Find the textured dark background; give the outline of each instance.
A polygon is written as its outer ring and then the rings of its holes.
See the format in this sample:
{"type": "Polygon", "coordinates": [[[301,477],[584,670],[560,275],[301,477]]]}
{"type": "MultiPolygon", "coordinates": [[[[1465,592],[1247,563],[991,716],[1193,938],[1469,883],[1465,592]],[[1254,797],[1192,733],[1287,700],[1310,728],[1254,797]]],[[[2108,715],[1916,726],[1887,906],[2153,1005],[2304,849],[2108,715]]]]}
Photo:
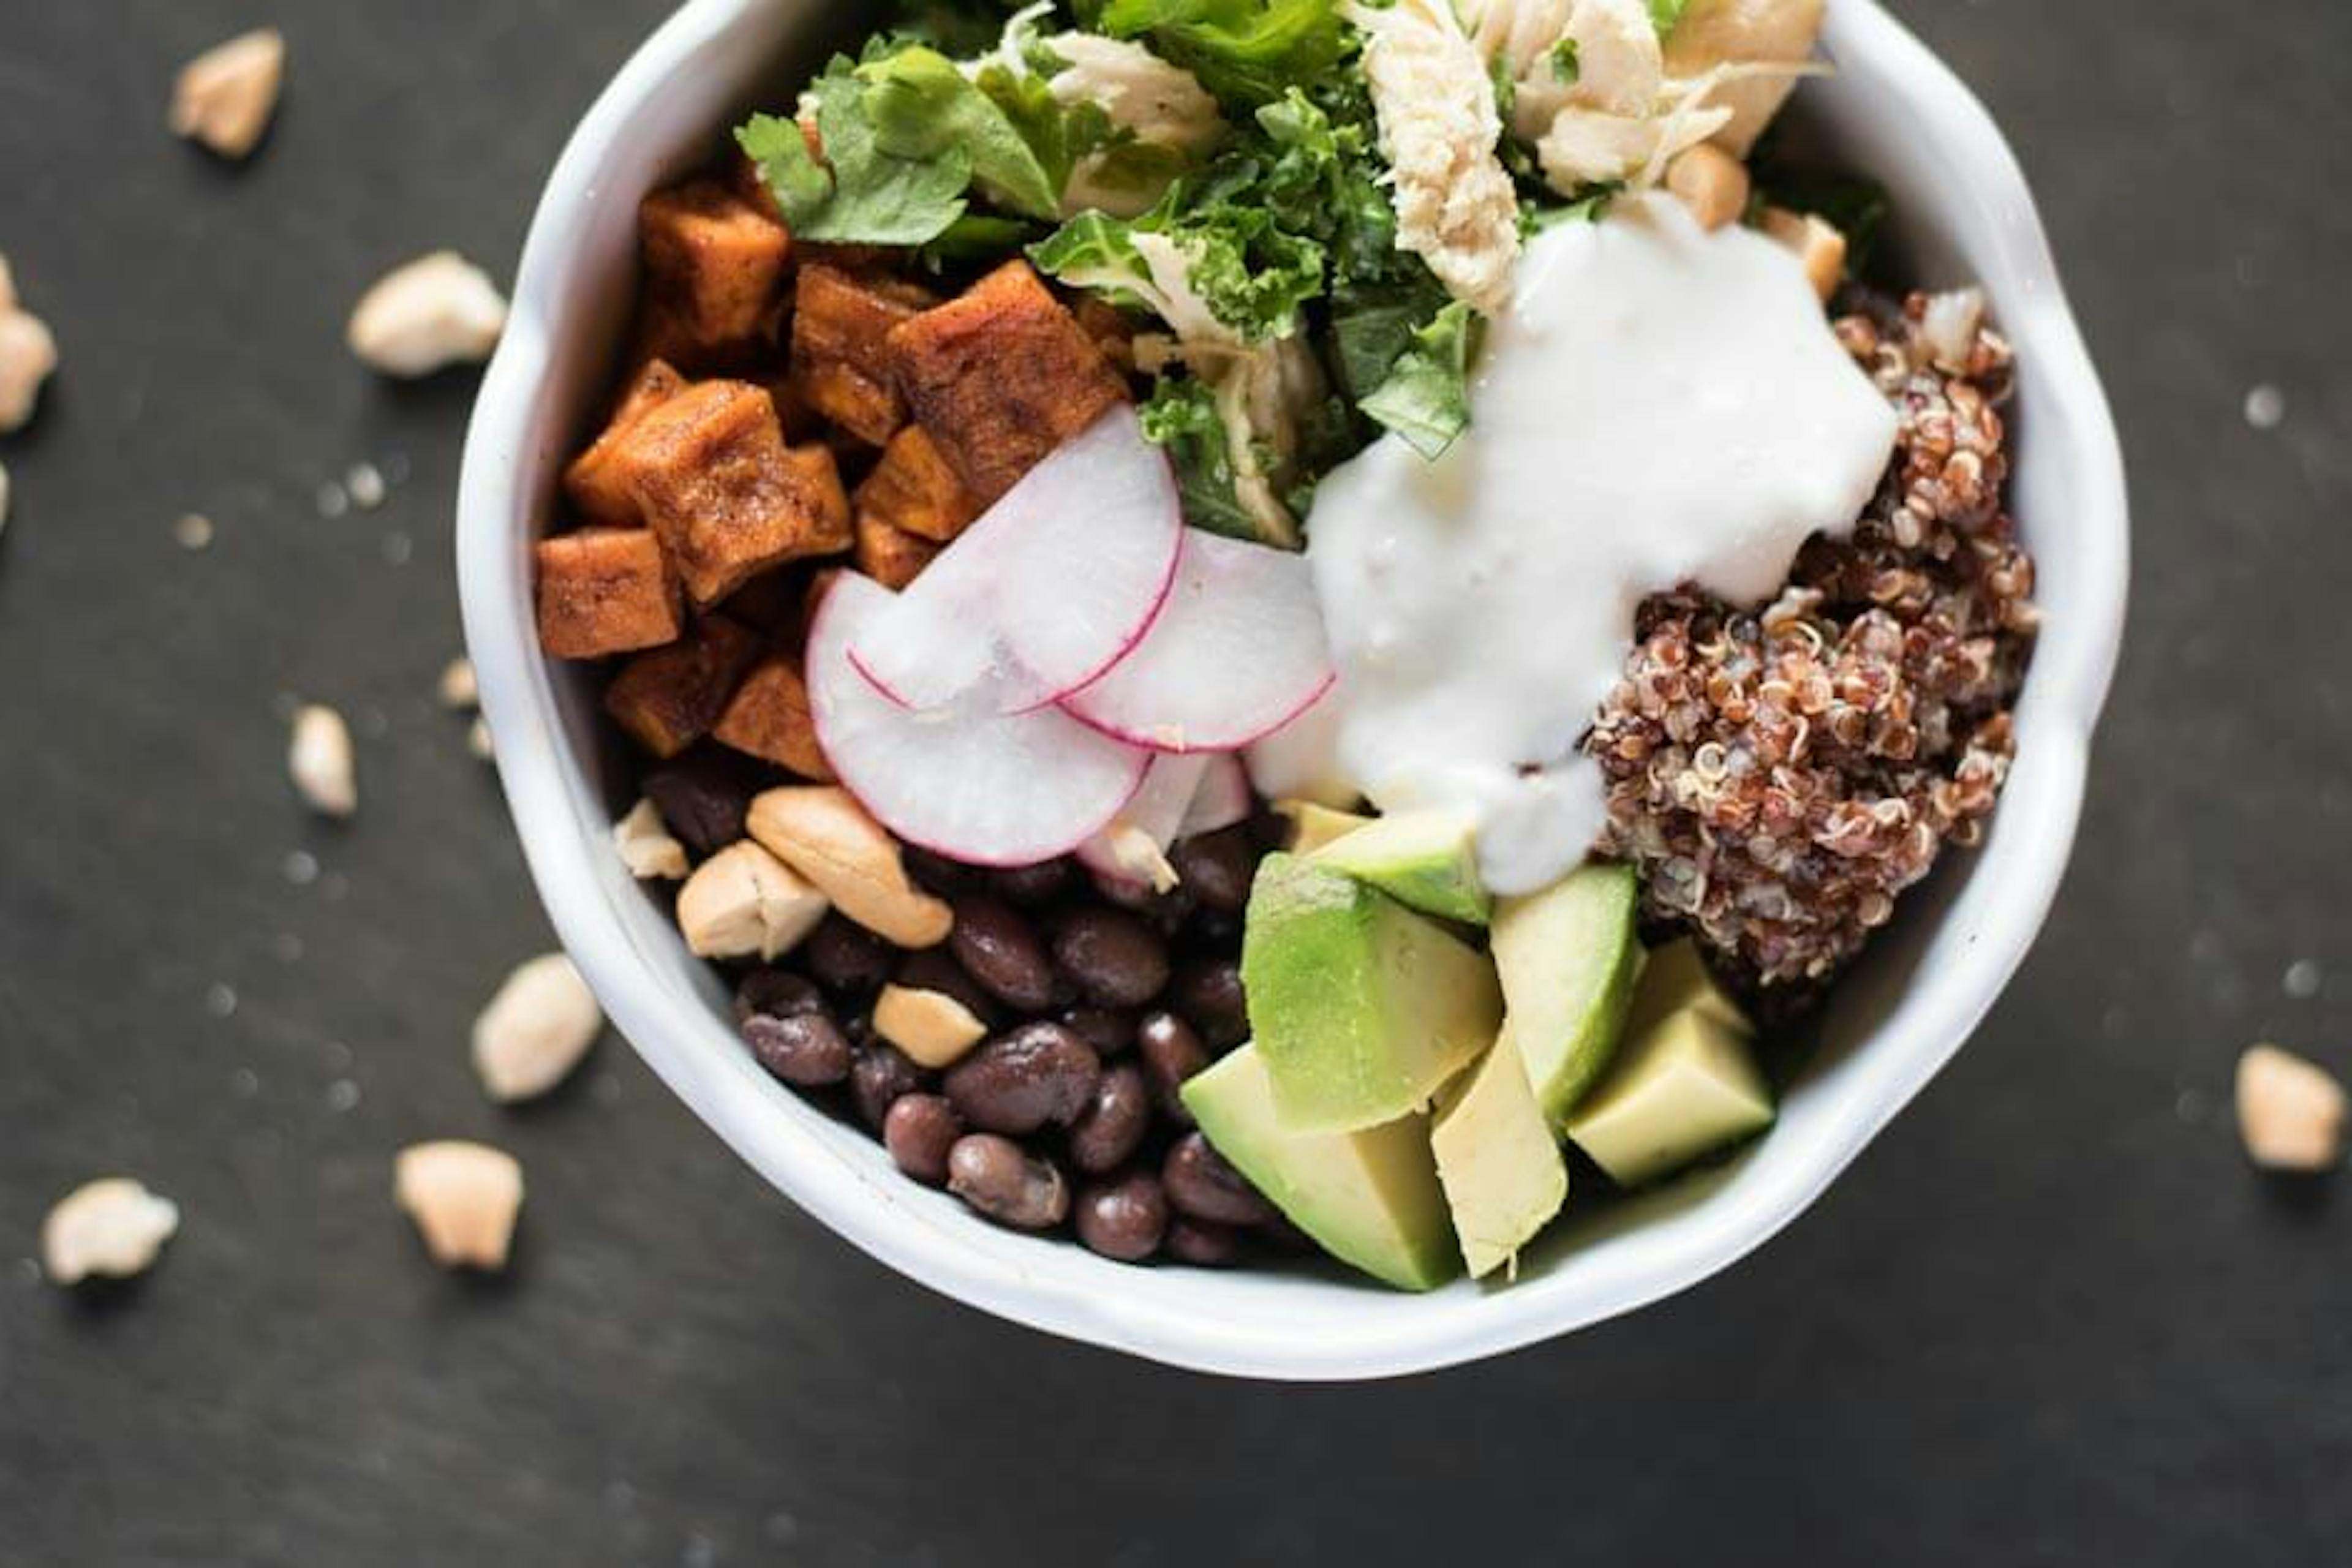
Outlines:
{"type": "Polygon", "coordinates": [[[1216,1383],[1062,1345],[958,1309],[868,1263],[770,1194],[611,1040],[558,1102],[505,1116],[482,1102],[464,1058],[467,1026],[506,966],[548,941],[490,780],[430,690],[457,642],[449,508],[470,377],[400,392],[373,382],[340,347],[350,304],[384,266],[446,244],[509,271],[535,193],[568,128],[664,0],[0,0],[0,241],[66,355],[37,427],[0,446],[16,485],[0,577],[0,1563],[1596,1562],[2307,1563],[2352,1552],[2352,1204],[2258,1183],[2228,1130],[2228,1071],[2241,1046],[2273,1035],[2352,1068],[2352,732],[2342,608],[2351,573],[2351,208],[2340,199],[2352,11],[2326,0],[2269,0],[2239,26],[2201,3],[1904,0],[1900,7],[1993,102],[2035,176],[2130,447],[2140,547],[2133,633],[2074,874],[2046,939],[1972,1047],[1808,1217],[1734,1273],[1638,1318],[1460,1373],[1378,1388],[1302,1390],[1216,1383]],[[488,1288],[436,1274],[386,1198],[393,1150],[438,1133],[491,1136],[520,1152],[533,1187],[519,1268],[488,1288]],[[42,1284],[30,1257],[45,1207],[87,1174],[131,1169],[184,1205],[184,1231],[142,1287],[92,1303],[42,1284]],[[226,173],[161,131],[170,74],[195,48],[268,16],[291,35],[292,86],[274,138],[250,168],[226,173]],[[362,816],[341,832],[305,820],[280,771],[289,693],[338,702],[362,724],[362,816]],[[382,510],[322,517],[318,489],[363,458],[398,477],[382,510]],[[193,509],[218,523],[209,552],[182,551],[170,524],[193,509]],[[2248,420],[2256,386],[2284,395],[2284,423],[2248,420]]]}

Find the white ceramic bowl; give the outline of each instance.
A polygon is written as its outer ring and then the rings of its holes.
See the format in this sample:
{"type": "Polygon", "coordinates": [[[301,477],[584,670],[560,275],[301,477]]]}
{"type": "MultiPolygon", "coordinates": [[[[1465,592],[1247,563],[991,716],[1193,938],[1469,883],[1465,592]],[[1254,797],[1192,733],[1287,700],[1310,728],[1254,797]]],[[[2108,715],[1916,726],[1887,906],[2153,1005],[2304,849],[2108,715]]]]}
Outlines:
{"type": "Polygon", "coordinates": [[[2018,711],[2019,759],[1987,845],[1946,867],[1834,1000],[1822,1047],[1791,1084],[1776,1130],[1733,1163],[1554,1227],[1507,1289],[1461,1283],[1427,1296],[1399,1295],[1335,1270],[1223,1273],[1114,1265],[1069,1244],[1000,1231],[896,1173],[876,1142],[815,1110],[758,1068],[729,1026],[723,992],[608,847],[622,773],[585,679],[541,657],[533,640],[529,551],[564,458],[606,385],[634,282],[635,207],[641,194],[710,157],[743,110],[784,102],[861,9],[807,0],[691,0],[629,62],[581,123],[547,186],[520,267],[510,325],[481,392],[465,458],[458,536],[467,631],[507,791],[538,887],[562,938],[620,1027],[676,1093],[774,1185],[843,1237],[914,1279],[972,1305],[1045,1331],[1197,1369],[1289,1380],[1370,1378],[1462,1363],[1569,1331],[1670,1295],[1729,1265],[1801,1213],[1965,1042],[2027,951],[2058,889],[2083,798],[2087,749],[2119,647],[2127,571],[2126,500],[2117,441],[2020,169],[1983,108],[1926,48],[1870,0],[1832,0],[1825,47],[1838,73],[1802,88],[1803,117],[1847,163],[1891,187],[1902,245],[1924,284],[1982,281],[2021,365],[2014,507],[2039,560],[2046,629],[2018,711]]]}

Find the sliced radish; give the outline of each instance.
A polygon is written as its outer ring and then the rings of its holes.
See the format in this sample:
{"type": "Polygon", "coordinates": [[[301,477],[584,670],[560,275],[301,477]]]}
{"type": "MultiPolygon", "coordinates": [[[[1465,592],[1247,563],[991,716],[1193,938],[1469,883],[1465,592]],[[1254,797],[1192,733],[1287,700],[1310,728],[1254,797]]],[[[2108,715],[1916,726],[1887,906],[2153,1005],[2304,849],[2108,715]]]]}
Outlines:
{"type": "Polygon", "coordinates": [[[1123,405],[1047,458],[951,544],[856,639],[852,660],[875,686],[903,706],[928,710],[947,706],[986,684],[1002,710],[1021,711],[1045,704],[1099,678],[1138,644],[1159,615],[1174,578],[1184,534],[1178,490],[1165,452],[1144,438],[1133,409],[1123,405]]]}
{"type": "Polygon", "coordinates": [[[1188,529],[1174,590],[1141,643],[1100,679],[1062,700],[1065,709],[1109,735],[1163,752],[1232,752],[1276,731],[1310,706],[1335,679],[1307,560],[1297,554],[1188,529]]]}
{"type": "Polygon", "coordinates": [[[1160,755],[1154,758],[1140,787],[1108,826],[1078,847],[1077,858],[1091,870],[1125,882],[1146,883],[1163,892],[1175,886],[1178,879],[1166,854],[1179,837],[1186,811],[1212,760],[1207,755],[1160,755]]]}
{"type": "Polygon", "coordinates": [[[1102,830],[1134,796],[1151,762],[1150,753],[1094,731],[1052,707],[1010,717],[995,711],[996,689],[975,688],[968,702],[934,713],[910,713],[877,692],[849,661],[849,647],[893,605],[890,592],[862,575],[843,574],[826,595],[809,639],[806,671],[818,742],[843,784],[891,832],[908,842],[971,865],[1013,867],[1033,865],[1067,853],[1102,830]]]}
{"type": "Polygon", "coordinates": [[[1245,770],[1239,757],[1227,752],[1208,756],[1201,781],[1178,828],[1177,840],[1220,831],[1248,820],[1255,810],[1255,801],[1245,770]]]}

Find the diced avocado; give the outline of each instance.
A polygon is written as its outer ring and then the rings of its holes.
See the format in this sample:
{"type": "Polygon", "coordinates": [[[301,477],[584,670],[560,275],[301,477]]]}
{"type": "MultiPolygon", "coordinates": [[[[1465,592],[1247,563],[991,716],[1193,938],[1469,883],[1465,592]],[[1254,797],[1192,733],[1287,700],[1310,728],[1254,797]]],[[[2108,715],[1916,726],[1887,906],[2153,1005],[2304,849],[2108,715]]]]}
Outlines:
{"type": "Polygon", "coordinates": [[[1480,879],[1475,857],[1475,818],[1455,811],[1432,810],[1385,816],[1315,850],[1313,858],[1365,882],[1423,913],[1474,925],[1487,924],[1493,903],[1480,879]]]}
{"type": "Polygon", "coordinates": [[[1301,855],[1309,855],[1334,841],[1370,825],[1374,819],[1353,812],[1339,810],[1312,801],[1286,800],[1275,803],[1275,812],[1291,821],[1294,830],[1291,852],[1301,855]]]}
{"type": "Polygon", "coordinates": [[[1650,951],[1641,971],[1626,1026],[1628,1037],[1641,1035],[1675,1012],[1694,1009],[1747,1037],[1754,1032],[1748,1017],[1710,973],[1693,941],[1684,938],[1650,951]]]}
{"type": "Polygon", "coordinates": [[[1481,1063],[1441,1091],[1431,1132],[1433,1152],[1465,1259],[1473,1277],[1482,1277],[1509,1262],[1561,1209],[1569,1193],[1569,1174],[1561,1152],[1535,1100],[1520,1055],[1511,1043],[1507,1023],[1501,1037],[1481,1063]]]}
{"type": "Polygon", "coordinates": [[[1643,956],[1636,931],[1636,884],[1633,870],[1622,866],[1590,864],[1542,893],[1498,900],[1492,921],[1492,944],[1518,1047],[1539,1104],[1551,1125],[1559,1129],[1606,1068],[1617,1048],[1643,956]]]}
{"type": "Polygon", "coordinates": [[[1276,1116],[1272,1080],[1257,1047],[1244,1046],[1184,1083],[1181,1096],[1210,1142],[1289,1219],[1333,1256],[1399,1289],[1432,1289],[1459,1273],[1461,1262],[1430,1147],[1428,1117],[1418,1113],[1369,1130],[1342,1133],[1299,1133],[1286,1131],[1276,1116]]]}
{"type": "Polygon", "coordinates": [[[1343,1131],[1376,1126],[1426,1108],[1437,1089],[1489,1047],[1500,1024],[1503,1001],[1492,963],[1445,929],[1342,873],[1289,855],[1276,855],[1262,862],[1247,911],[1243,965],[1250,1021],[1269,1075],[1284,1127],[1297,1131],[1343,1131]]]}
{"type": "Polygon", "coordinates": [[[1772,1095],[1741,1034],[1699,1008],[1685,1008],[1628,1042],[1616,1065],[1569,1123],[1568,1135],[1619,1184],[1636,1187],[1673,1173],[1700,1157],[1753,1135],[1770,1125],[1776,1114],[1772,1095]]]}

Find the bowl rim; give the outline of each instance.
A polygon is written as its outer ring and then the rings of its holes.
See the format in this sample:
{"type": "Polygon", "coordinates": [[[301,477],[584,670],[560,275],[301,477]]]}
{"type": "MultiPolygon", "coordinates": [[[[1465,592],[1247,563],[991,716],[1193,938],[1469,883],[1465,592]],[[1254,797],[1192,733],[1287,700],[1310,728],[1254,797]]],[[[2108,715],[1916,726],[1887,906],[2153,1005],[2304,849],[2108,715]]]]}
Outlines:
{"type": "Polygon", "coordinates": [[[583,802],[567,767],[554,684],[526,617],[512,614],[528,575],[512,520],[528,515],[529,420],[556,349],[551,305],[567,291],[605,159],[661,89],[780,0],[687,0],[627,61],[580,122],[550,175],[521,254],[508,330],[484,379],[465,444],[456,543],[466,632],[509,809],[550,920],[621,1032],[671,1089],[771,1184],[839,1236],[914,1282],[1034,1329],[1194,1370],[1300,1382],[1386,1377],[1457,1364],[1551,1338],[1656,1302],[1730,1267],[1800,1215],[1969,1038],[2036,937],[2061,883],[2082,806],[2090,742],[2119,657],[2128,580],[2128,511],[2121,445],[2021,166],[1987,110],[1943,62],[1874,0],[1830,0],[1824,44],[1833,57],[1870,57],[1905,83],[1914,109],[1997,206],[2020,290],[1999,300],[2004,330],[2028,353],[2058,419],[2084,505],[2066,521],[2084,563],[2068,644],[2038,652],[2027,695],[2037,706],[2041,816],[2006,869],[2000,921],[1965,952],[1966,973],[1934,976],[1916,1003],[1932,1019],[1906,1051],[1854,1052],[1856,1114],[1825,1138],[1717,1194],[1712,1225],[1612,1262],[1579,1296],[1516,1289],[1477,1295],[1474,1310],[1417,1318],[1370,1311],[1347,1332],[1313,1336],[1205,1322],[1140,1293],[1097,1290],[1030,1272],[879,1201],[872,1182],[808,1138],[785,1135],[694,1047],[597,869],[610,852],[602,801],[583,802]]]}

